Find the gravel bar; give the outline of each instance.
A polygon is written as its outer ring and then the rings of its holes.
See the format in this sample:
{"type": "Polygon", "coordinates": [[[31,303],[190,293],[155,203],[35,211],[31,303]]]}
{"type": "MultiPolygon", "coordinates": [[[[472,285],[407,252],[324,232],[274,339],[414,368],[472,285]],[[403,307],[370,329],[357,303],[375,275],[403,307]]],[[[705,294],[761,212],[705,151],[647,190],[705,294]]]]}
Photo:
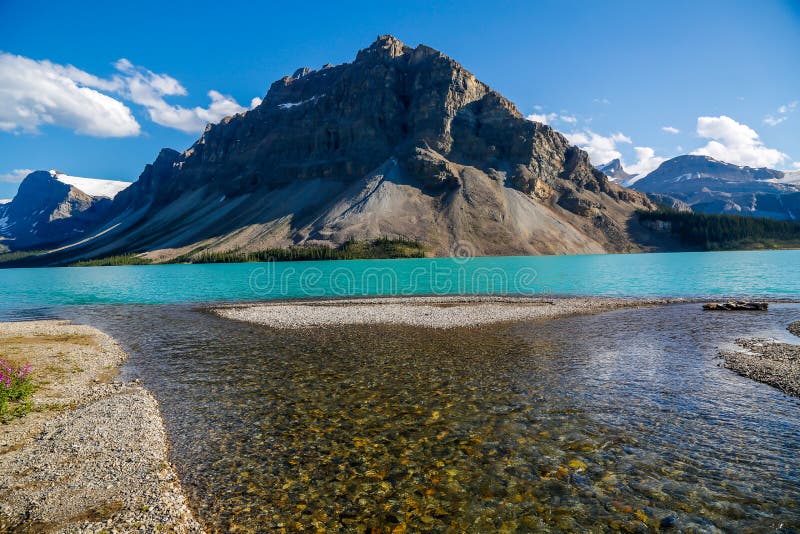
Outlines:
{"type": "MultiPolygon", "coordinates": [[[[800,397],[800,345],[778,342],[774,340],[754,338],[756,339],[739,339],[735,341],[744,351],[727,351],[721,352],[726,367],[745,377],[768,384],[794,396],[800,397]]],[[[800,321],[790,324],[788,329],[792,334],[800,336],[800,321]]]]}
{"type": "Polygon", "coordinates": [[[168,456],[166,433],[155,398],[137,383],[117,383],[113,378],[126,355],[112,339],[96,329],[60,321],[0,323],[0,355],[30,364],[38,390],[33,394],[33,411],[0,427],[0,532],[202,532],[188,505],[168,456]]]}
{"type": "Polygon", "coordinates": [[[666,304],[678,301],[662,299],[580,298],[557,298],[549,299],[518,297],[395,297],[391,298],[372,298],[268,303],[226,306],[213,308],[214,312],[223,317],[279,328],[304,328],[341,325],[394,324],[422,327],[441,328],[468,327],[488,324],[552,318],[606,311],[626,307],[636,307],[666,304]]]}

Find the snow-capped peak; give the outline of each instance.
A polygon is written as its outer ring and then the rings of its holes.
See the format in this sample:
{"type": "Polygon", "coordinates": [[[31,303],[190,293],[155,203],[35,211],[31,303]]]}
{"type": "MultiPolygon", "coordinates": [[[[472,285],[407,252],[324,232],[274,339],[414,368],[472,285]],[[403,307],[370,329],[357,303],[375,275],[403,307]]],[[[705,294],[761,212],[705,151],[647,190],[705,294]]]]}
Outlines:
{"type": "Polygon", "coordinates": [[[10,202],[11,202],[12,199],[0,199],[0,205],[7,204],[10,202]]]}
{"type": "Polygon", "coordinates": [[[81,191],[91,196],[98,197],[104,197],[112,199],[120,192],[130,186],[131,182],[109,180],[71,176],[63,173],[57,170],[51,170],[50,173],[54,178],[61,182],[75,187],[81,191]]]}

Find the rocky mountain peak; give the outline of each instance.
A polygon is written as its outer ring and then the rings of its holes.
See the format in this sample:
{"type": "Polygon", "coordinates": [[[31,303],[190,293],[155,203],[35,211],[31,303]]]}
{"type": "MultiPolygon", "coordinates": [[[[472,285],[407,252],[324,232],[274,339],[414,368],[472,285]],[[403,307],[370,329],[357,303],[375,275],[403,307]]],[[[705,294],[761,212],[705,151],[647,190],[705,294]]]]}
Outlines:
{"type": "Polygon", "coordinates": [[[626,235],[626,220],[635,209],[652,207],[644,195],[618,187],[592,166],[586,154],[549,126],[525,120],[514,105],[454,60],[427,45],[411,48],[388,34],[357,53],[355,61],[317,70],[302,69],[273,83],[259,106],[210,126],[184,154],[164,150],[134,185],[114,199],[115,231],[102,235],[102,250],[180,248],[202,241],[205,247],[228,234],[238,236],[218,245],[253,249],[308,243],[338,244],[346,240],[401,235],[428,243],[433,253],[444,255],[453,241],[467,239],[483,254],[590,252],[634,246],[626,235]]]}
{"type": "Polygon", "coordinates": [[[606,164],[598,166],[597,169],[602,172],[613,181],[620,184],[629,185],[631,179],[637,176],[637,175],[626,172],[623,167],[620,159],[616,158],[606,164]]]}
{"type": "Polygon", "coordinates": [[[386,35],[378,36],[375,41],[369,47],[359,51],[356,58],[356,62],[363,61],[367,61],[377,59],[391,59],[405,55],[411,52],[412,48],[407,46],[403,42],[391,35],[386,35]]]}

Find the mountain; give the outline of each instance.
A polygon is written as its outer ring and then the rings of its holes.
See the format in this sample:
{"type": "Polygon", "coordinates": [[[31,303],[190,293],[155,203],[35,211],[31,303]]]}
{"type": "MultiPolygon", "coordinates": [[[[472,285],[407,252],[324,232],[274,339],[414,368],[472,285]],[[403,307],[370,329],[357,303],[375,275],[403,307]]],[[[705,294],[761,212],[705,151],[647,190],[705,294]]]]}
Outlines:
{"type": "Polygon", "coordinates": [[[617,158],[606,164],[598,166],[597,169],[602,172],[613,181],[619,184],[626,185],[637,175],[630,174],[625,171],[619,158],[617,158]]]}
{"type": "Polygon", "coordinates": [[[666,161],[648,175],[632,184],[632,188],[652,195],[657,194],[683,202],[695,212],[757,216],[793,221],[800,213],[800,174],[764,168],[753,168],[725,163],[706,156],[684,155],[666,161]]]}
{"type": "Polygon", "coordinates": [[[36,171],[28,175],[22,182],[14,199],[0,205],[0,245],[14,249],[35,248],[52,246],[82,237],[106,218],[112,205],[112,199],[131,183],[69,176],[58,171],[36,171]]]}
{"type": "Polygon", "coordinates": [[[59,263],[126,252],[144,252],[156,262],[203,251],[249,251],[308,244],[338,245],[347,241],[401,236],[425,243],[432,254],[446,256],[454,245],[467,241],[475,254],[557,254],[639,250],[627,231],[634,210],[655,208],[644,194],[621,188],[591,166],[588,155],[547,125],[525,120],[514,105],[446,55],[422,44],[413,49],[391,36],[381,36],[350,63],[313,70],[304,67],[272,84],[259,107],[208,126],[198,141],[182,154],[165,148],[132,186],[116,195],[106,223],[92,237],[46,257],[42,261],[59,263]]]}

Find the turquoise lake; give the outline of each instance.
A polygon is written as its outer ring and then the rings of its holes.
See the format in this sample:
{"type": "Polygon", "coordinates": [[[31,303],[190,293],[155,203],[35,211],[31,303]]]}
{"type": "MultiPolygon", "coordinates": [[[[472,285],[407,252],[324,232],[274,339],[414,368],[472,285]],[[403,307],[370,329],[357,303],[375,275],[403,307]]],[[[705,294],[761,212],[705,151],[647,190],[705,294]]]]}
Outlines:
{"type": "Polygon", "coordinates": [[[7,312],[51,306],[112,303],[144,304],[354,296],[438,294],[526,294],[691,297],[719,296],[800,297],[800,250],[610,255],[454,258],[267,263],[16,269],[0,270],[0,311],[7,312]]]}

